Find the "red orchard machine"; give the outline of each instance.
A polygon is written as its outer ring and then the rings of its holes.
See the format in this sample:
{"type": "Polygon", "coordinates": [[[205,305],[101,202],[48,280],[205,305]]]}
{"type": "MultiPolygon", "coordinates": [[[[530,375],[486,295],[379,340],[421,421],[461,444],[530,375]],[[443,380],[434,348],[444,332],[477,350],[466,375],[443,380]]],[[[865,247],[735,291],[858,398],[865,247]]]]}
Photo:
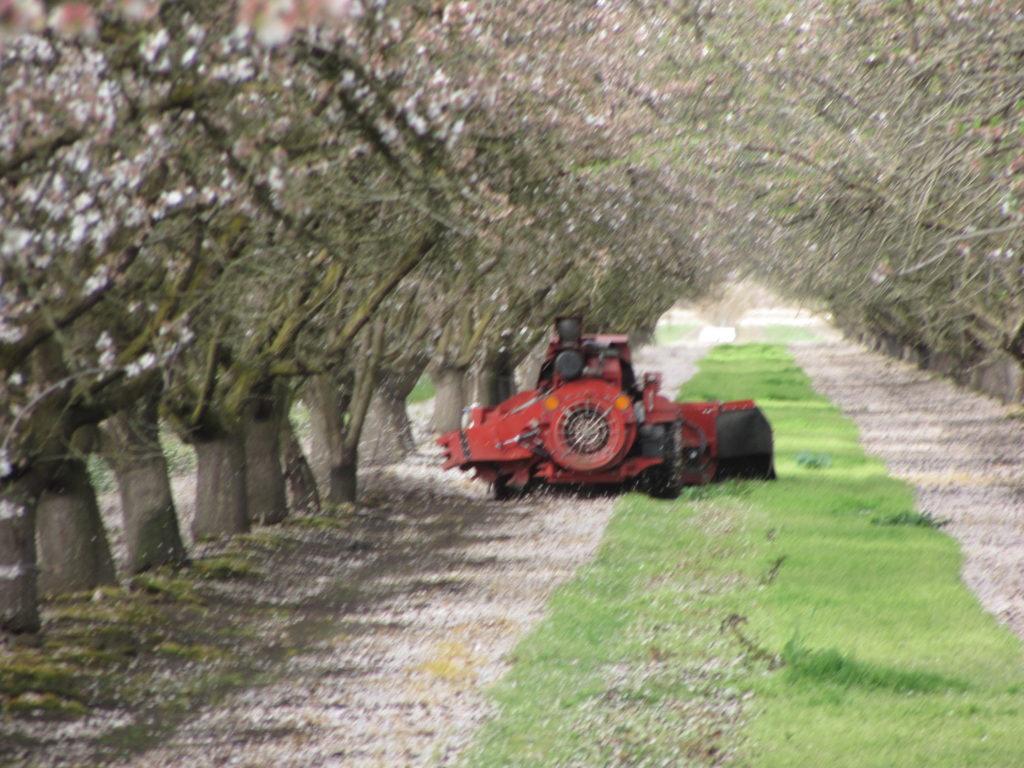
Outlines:
{"type": "Polygon", "coordinates": [[[476,477],[492,483],[497,498],[504,498],[535,484],[563,485],[632,484],[656,496],[676,497],[685,485],[699,485],[727,477],[774,478],[772,431],[766,419],[752,401],[676,403],[659,394],[661,374],[647,373],[638,381],[632,366],[627,335],[583,335],[581,317],[559,317],[535,388],[521,392],[494,407],[472,407],[467,426],[438,438],[445,452],[444,468],[475,469],[476,477]]]}

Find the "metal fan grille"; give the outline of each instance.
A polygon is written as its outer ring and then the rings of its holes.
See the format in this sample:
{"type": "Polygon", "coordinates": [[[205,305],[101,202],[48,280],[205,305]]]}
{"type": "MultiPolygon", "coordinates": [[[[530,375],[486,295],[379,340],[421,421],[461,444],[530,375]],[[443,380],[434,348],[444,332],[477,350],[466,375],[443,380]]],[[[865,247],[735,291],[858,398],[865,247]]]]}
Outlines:
{"type": "Polygon", "coordinates": [[[584,455],[594,454],[605,448],[609,442],[610,432],[609,424],[604,414],[590,406],[575,410],[566,417],[563,423],[562,432],[566,444],[571,452],[584,455]]]}

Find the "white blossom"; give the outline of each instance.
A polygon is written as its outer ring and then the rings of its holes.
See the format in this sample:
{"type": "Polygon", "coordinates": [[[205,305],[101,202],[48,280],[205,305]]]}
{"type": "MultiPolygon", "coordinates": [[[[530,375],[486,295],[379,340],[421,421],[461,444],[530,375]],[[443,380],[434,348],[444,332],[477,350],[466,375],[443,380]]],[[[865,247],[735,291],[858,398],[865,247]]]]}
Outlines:
{"type": "Polygon", "coordinates": [[[158,31],[151,35],[144,41],[140,45],[140,53],[145,60],[151,64],[155,62],[157,58],[168,44],[170,40],[168,31],[161,27],[158,31]]]}
{"type": "Polygon", "coordinates": [[[16,343],[22,339],[24,335],[23,329],[17,326],[10,325],[0,317],[0,342],[12,344],[16,343]]]}
{"type": "Polygon", "coordinates": [[[83,295],[88,296],[96,292],[105,288],[108,284],[107,276],[97,273],[90,276],[86,281],[83,288],[83,295]]]}

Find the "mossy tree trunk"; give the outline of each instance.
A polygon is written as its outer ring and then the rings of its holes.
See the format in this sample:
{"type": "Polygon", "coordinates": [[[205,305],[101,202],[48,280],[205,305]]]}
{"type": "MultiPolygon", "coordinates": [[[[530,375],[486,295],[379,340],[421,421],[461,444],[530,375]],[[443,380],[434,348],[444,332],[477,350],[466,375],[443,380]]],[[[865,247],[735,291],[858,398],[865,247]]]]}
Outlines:
{"type": "Polygon", "coordinates": [[[39,561],[38,589],[41,594],[57,594],[92,589],[98,586],[117,583],[115,570],[93,487],[89,479],[84,461],[78,458],[64,459],[40,497],[37,507],[37,526],[36,533],[39,561]]]}
{"type": "Polygon", "coordinates": [[[354,443],[348,438],[353,427],[351,410],[355,397],[350,393],[338,393],[333,390],[333,385],[327,384],[327,391],[321,391],[317,397],[317,411],[326,429],[326,458],[325,495],[328,502],[332,504],[354,503],[358,494],[357,475],[359,457],[358,442],[354,443]]]}
{"type": "Polygon", "coordinates": [[[371,464],[385,464],[398,462],[415,450],[415,442],[406,406],[406,400],[415,387],[421,374],[421,365],[402,372],[392,371],[382,376],[370,402],[359,450],[365,461],[371,464]]]}
{"type": "Polygon", "coordinates": [[[0,630],[19,633],[38,631],[40,624],[37,603],[37,571],[35,537],[35,518],[38,493],[37,487],[40,481],[38,473],[30,472],[8,484],[0,490],[0,630]]]}
{"type": "Polygon", "coordinates": [[[283,521],[288,513],[285,478],[281,458],[281,423],[285,409],[283,400],[272,393],[254,400],[246,410],[244,417],[244,433],[248,515],[250,520],[264,524],[273,524],[283,521]]]}
{"type": "Polygon", "coordinates": [[[377,318],[364,336],[364,352],[362,364],[356,368],[351,396],[348,400],[347,419],[331,469],[331,479],[330,500],[335,503],[353,503],[357,500],[358,488],[359,445],[372,397],[377,384],[379,367],[383,351],[385,328],[384,319],[377,318]]]}
{"type": "Polygon", "coordinates": [[[363,347],[353,354],[360,364],[351,371],[347,382],[340,384],[333,376],[319,375],[312,382],[311,408],[313,412],[314,434],[319,430],[328,455],[327,488],[326,499],[333,504],[355,503],[358,492],[357,474],[359,459],[359,443],[377,378],[377,371],[381,358],[384,334],[384,321],[378,320],[373,323],[363,347]]]}
{"type": "Polygon", "coordinates": [[[443,363],[434,368],[431,375],[436,391],[431,426],[435,432],[446,433],[460,428],[463,409],[467,403],[469,387],[467,382],[469,366],[443,363]]]}
{"type": "Polygon", "coordinates": [[[507,339],[503,333],[500,345],[483,359],[478,370],[476,380],[476,401],[485,406],[495,406],[516,393],[515,374],[515,366],[512,359],[512,352],[507,339]]]}
{"type": "Polygon", "coordinates": [[[344,428],[343,413],[339,411],[336,393],[328,375],[322,374],[315,377],[308,383],[302,398],[310,412],[310,448],[309,463],[319,490],[321,498],[325,498],[329,489],[329,480],[331,457],[331,436],[337,433],[344,428]]]}
{"type": "Polygon", "coordinates": [[[195,539],[210,536],[229,535],[249,531],[248,498],[246,476],[246,454],[243,434],[240,429],[230,430],[224,429],[214,432],[205,433],[193,439],[197,460],[196,510],[191,529],[195,539]]]}
{"type": "Polygon", "coordinates": [[[122,413],[108,420],[106,432],[107,444],[104,454],[114,470],[120,494],[127,554],[127,567],[130,572],[136,573],[161,565],[185,562],[187,555],[181,536],[170,484],[167,462],[159,440],[158,397],[149,397],[130,413],[122,413]]]}
{"type": "Polygon", "coordinates": [[[329,479],[329,501],[333,504],[339,504],[354,503],[358,497],[358,472],[359,456],[358,447],[346,446],[332,458],[329,479]]]}
{"type": "Polygon", "coordinates": [[[478,358],[484,342],[484,337],[494,318],[495,312],[494,307],[478,312],[468,302],[444,329],[438,342],[438,356],[429,374],[436,390],[431,427],[435,432],[446,433],[461,428],[463,410],[469,403],[469,399],[473,394],[469,374],[474,359],[478,358]]]}
{"type": "Polygon", "coordinates": [[[297,437],[292,423],[287,417],[281,420],[280,442],[282,447],[282,460],[292,509],[318,514],[321,510],[321,501],[316,478],[297,437]]]}
{"type": "MultiPolygon", "coordinates": [[[[144,375],[127,383],[124,387],[112,385],[81,398],[67,386],[48,386],[1,436],[5,447],[14,448],[0,467],[0,629],[16,632],[36,632],[40,627],[37,600],[40,591],[51,592],[90,588],[99,584],[115,582],[115,570],[93,490],[83,460],[69,457],[81,454],[81,446],[73,446],[73,436],[136,399],[140,390],[151,385],[144,375]]],[[[58,382],[70,380],[61,349],[52,336],[44,335],[28,354],[27,375],[38,382],[58,382]]]]}
{"type": "Polygon", "coordinates": [[[516,371],[523,388],[532,388],[536,386],[540,371],[545,359],[548,343],[546,339],[535,344],[523,355],[518,364],[516,371]]]}

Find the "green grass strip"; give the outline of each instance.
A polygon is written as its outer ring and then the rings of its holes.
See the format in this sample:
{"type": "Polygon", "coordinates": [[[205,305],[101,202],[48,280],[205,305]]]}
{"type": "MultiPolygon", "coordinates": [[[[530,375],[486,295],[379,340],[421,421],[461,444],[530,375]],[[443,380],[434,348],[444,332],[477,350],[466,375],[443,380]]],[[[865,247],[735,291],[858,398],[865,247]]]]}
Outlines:
{"type": "Polygon", "coordinates": [[[463,758],[465,766],[636,766],[689,765],[877,767],[886,766],[1010,766],[1023,764],[1024,656],[1020,642],[985,613],[959,579],[960,557],[956,543],[916,513],[911,488],[887,476],[882,462],[863,456],[855,427],[819,394],[781,346],[732,345],[715,348],[680,395],[684,400],[756,398],[774,425],[778,482],[742,482],[692,489],[674,503],[632,494],[620,499],[597,556],[552,596],[548,615],[516,648],[512,671],[492,690],[498,710],[463,758]]]}

